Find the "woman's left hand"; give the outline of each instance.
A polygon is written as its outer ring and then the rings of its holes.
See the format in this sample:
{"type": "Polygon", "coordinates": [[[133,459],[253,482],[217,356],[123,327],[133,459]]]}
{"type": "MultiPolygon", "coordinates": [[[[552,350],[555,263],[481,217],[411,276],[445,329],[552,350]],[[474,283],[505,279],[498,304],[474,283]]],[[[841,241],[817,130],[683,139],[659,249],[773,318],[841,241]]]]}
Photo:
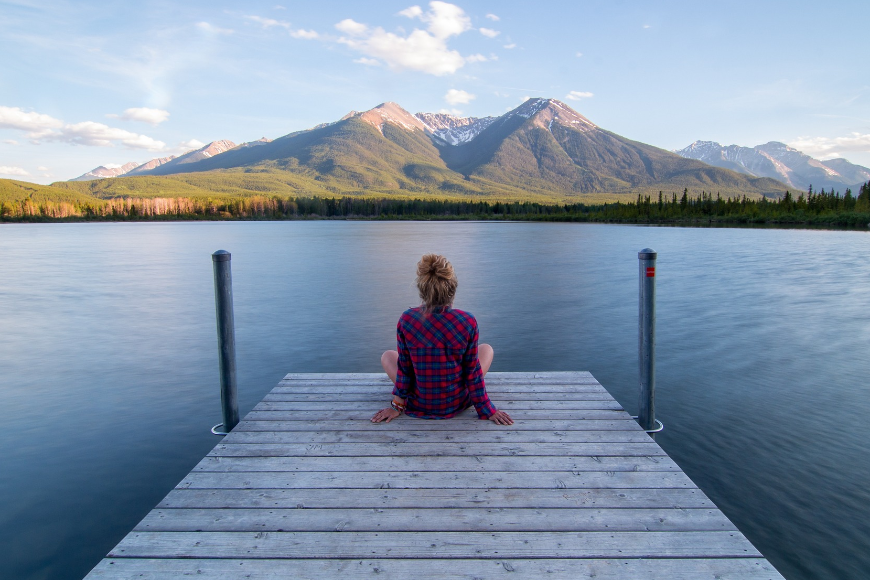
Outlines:
{"type": "Polygon", "coordinates": [[[385,422],[389,422],[393,419],[399,416],[401,413],[391,407],[389,407],[379,411],[372,417],[371,421],[374,423],[385,422]]]}

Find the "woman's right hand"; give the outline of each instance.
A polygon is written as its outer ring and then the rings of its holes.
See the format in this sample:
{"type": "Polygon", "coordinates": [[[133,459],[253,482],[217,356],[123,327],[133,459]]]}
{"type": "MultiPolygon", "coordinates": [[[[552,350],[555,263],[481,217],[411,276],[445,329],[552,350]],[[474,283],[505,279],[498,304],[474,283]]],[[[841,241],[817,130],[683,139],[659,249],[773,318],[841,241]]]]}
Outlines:
{"type": "Polygon", "coordinates": [[[489,420],[497,424],[502,425],[512,425],[513,421],[507,413],[503,411],[497,411],[489,417],[489,420]]]}

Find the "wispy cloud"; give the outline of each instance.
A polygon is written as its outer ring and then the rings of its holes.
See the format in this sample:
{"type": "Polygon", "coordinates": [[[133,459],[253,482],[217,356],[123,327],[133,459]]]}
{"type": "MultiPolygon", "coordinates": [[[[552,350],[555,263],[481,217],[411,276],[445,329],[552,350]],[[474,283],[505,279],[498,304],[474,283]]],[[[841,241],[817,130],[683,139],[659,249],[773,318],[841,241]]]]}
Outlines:
{"type": "Polygon", "coordinates": [[[362,57],[354,60],[353,62],[358,64],[362,64],[368,66],[381,66],[381,62],[375,59],[366,58],[362,57]]]}
{"type": "Polygon", "coordinates": [[[576,91],[571,91],[563,98],[576,101],[586,98],[590,98],[594,96],[594,94],[590,92],[576,91]]]}
{"type": "Polygon", "coordinates": [[[245,15],[244,18],[252,21],[261,25],[265,30],[273,27],[280,27],[289,30],[291,29],[291,23],[270,18],[253,15],[245,15]]]}
{"type": "Polygon", "coordinates": [[[171,102],[176,84],[188,84],[190,70],[200,71],[214,66],[214,47],[225,41],[234,31],[208,23],[190,21],[174,26],[166,26],[158,30],[144,29],[140,32],[108,32],[102,36],[54,35],[50,36],[20,35],[15,37],[19,42],[27,43],[46,54],[56,55],[56,67],[68,70],[67,80],[113,94],[122,89],[126,94],[137,91],[139,100],[150,107],[165,109],[171,102]]]}
{"type": "Polygon", "coordinates": [[[244,18],[261,25],[262,28],[267,30],[275,27],[286,29],[293,38],[310,40],[319,38],[319,34],[315,30],[293,29],[290,22],[256,15],[245,15],[244,18]]]}
{"type": "Polygon", "coordinates": [[[190,140],[179,143],[179,148],[183,151],[187,151],[196,150],[202,148],[206,144],[196,139],[190,139],[190,140]]]}
{"type": "Polygon", "coordinates": [[[207,33],[216,34],[227,35],[234,34],[235,31],[231,29],[223,28],[213,25],[211,23],[204,21],[196,23],[196,27],[201,30],[207,33]]]}
{"type": "Polygon", "coordinates": [[[141,107],[139,108],[128,108],[121,115],[113,114],[108,114],[107,117],[112,118],[117,118],[125,120],[144,122],[155,126],[167,120],[171,114],[167,111],[159,109],[141,107]]]}
{"type": "Polygon", "coordinates": [[[870,134],[863,134],[855,132],[848,136],[831,138],[825,137],[811,137],[807,136],[799,137],[787,144],[792,147],[814,157],[823,158],[835,158],[850,152],[866,153],[870,152],[870,134]]]}
{"type": "Polygon", "coordinates": [[[26,112],[19,108],[0,106],[0,128],[14,129],[25,132],[27,137],[34,143],[49,141],[65,142],[71,144],[90,146],[111,146],[119,144],[132,149],[161,150],[165,147],[165,143],[146,136],[91,121],[69,124],[50,116],[34,112],[26,112]]]}
{"type": "Polygon", "coordinates": [[[421,7],[415,5],[398,12],[398,15],[404,16],[408,18],[419,18],[423,15],[423,11],[421,7]]]}
{"type": "Polygon", "coordinates": [[[291,30],[290,33],[291,36],[298,39],[311,40],[319,38],[319,33],[313,30],[297,29],[299,30],[291,30]]]}
{"type": "Polygon", "coordinates": [[[516,47],[517,45],[514,43],[511,43],[504,45],[503,48],[508,49],[512,49],[516,47]]]}
{"type": "Polygon", "coordinates": [[[489,38],[493,38],[497,37],[500,33],[500,31],[497,31],[492,29],[481,27],[480,29],[479,27],[479,32],[483,35],[489,38]]]}
{"type": "Polygon", "coordinates": [[[468,91],[454,89],[450,89],[445,95],[444,98],[447,103],[451,105],[466,104],[476,98],[476,95],[466,92],[468,91]]]}
{"type": "Polygon", "coordinates": [[[13,166],[0,166],[0,175],[19,176],[27,176],[31,174],[21,167],[13,166]]]}
{"type": "Polygon", "coordinates": [[[496,21],[500,21],[500,17],[492,13],[488,13],[485,17],[491,20],[496,21]]]}
{"type": "Polygon", "coordinates": [[[450,38],[471,29],[471,21],[462,9],[455,5],[439,1],[429,2],[429,12],[416,5],[401,11],[398,15],[414,20],[419,20],[427,25],[425,30],[415,29],[407,35],[388,32],[380,27],[373,27],[347,18],[336,24],[335,29],[344,34],[338,41],[370,58],[378,59],[394,71],[412,70],[440,76],[454,73],[468,62],[459,52],[448,47],[447,42],[450,38]]]}
{"type": "Polygon", "coordinates": [[[369,30],[367,25],[357,22],[352,19],[344,19],[335,25],[336,29],[345,34],[356,37],[365,35],[369,30]]]}

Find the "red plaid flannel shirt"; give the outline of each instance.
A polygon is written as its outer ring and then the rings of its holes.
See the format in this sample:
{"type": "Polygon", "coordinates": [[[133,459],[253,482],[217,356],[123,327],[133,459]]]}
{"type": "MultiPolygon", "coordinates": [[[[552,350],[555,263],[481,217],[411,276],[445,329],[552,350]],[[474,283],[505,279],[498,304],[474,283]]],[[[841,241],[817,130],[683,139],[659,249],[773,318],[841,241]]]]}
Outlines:
{"type": "Polygon", "coordinates": [[[448,419],[473,404],[480,418],[488,418],[497,411],[487,395],[478,356],[478,345],[479,333],[476,320],[472,314],[457,309],[445,308],[427,314],[421,306],[404,311],[397,324],[398,368],[396,383],[393,394],[405,399],[407,404],[406,415],[434,419],[448,419]]]}

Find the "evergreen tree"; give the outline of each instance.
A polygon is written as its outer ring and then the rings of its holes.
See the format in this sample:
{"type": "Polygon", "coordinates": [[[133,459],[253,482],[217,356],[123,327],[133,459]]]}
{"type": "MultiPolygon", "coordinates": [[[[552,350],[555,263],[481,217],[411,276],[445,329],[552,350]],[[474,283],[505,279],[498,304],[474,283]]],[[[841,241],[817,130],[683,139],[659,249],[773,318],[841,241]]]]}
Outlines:
{"type": "Polygon", "coordinates": [[[855,211],[862,212],[866,212],[870,211],[870,181],[869,181],[861,186],[859,195],[856,201],[855,211]]]}

